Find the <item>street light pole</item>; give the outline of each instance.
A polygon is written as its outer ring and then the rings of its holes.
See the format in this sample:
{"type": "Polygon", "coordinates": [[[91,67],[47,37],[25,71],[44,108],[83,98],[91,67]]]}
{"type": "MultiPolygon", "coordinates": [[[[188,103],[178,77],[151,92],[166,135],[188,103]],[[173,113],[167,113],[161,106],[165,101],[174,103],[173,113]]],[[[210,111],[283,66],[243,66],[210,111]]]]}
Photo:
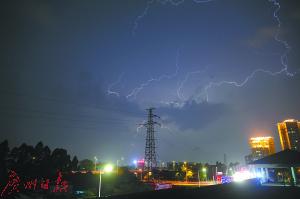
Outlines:
{"type": "Polygon", "coordinates": [[[96,170],[97,157],[96,156],[94,157],[95,163],[95,169],[94,169],[96,172],[97,168],[96,170]]]}
{"type": "Polygon", "coordinates": [[[99,186],[98,195],[99,199],[100,199],[101,195],[101,191],[102,179],[102,172],[104,172],[108,173],[112,172],[113,168],[112,165],[106,165],[103,169],[102,171],[99,167],[99,186]]]}
{"type": "MultiPolygon", "coordinates": [[[[124,157],[121,157],[120,161],[118,158],[116,162],[116,168],[117,166],[116,170],[117,168],[116,173],[117,177],[118,176],[119,162],[123,161],[124,159],[124,157]]],[[[122,162],[121,165],[122,167],[122,162]]]]}
{"type": "Polygon", "coordinates": [[[119,160],[117,160],[116,163],[116,174],[118,177],[118,170],[119,160]]]}
{"type": "Polygon", "coordinates": [[[98,196],[100,199],[101,195],[101,186],[102,180],[101,173],[101,169],[99,169],[99,189],[98,196]]]}
{"type": "Polygon", "coordinates": [[[198,168],[198,186],[200,189],[200,173],[199,175],[200,172],[198,168]]]}

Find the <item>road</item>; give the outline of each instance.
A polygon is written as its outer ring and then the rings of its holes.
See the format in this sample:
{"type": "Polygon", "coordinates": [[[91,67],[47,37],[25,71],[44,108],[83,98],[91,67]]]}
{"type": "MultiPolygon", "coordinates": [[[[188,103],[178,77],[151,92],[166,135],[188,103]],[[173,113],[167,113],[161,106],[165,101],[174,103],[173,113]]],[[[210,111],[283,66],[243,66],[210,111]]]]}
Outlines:
{"type": "MultiPolygon", "coordinates": [[[[164,184],[172,184],[174,186],[197,186],[198,188],[199,184],[198,182],[191,182],[187,181],[189,182],[183,181],[169,181],[165,180],[163,181],[159,181],[159,183],[164,184]]],[[[217,184],[213,181],[200,181],[200,187],[203,186],[209,186],[217,184]]]]}

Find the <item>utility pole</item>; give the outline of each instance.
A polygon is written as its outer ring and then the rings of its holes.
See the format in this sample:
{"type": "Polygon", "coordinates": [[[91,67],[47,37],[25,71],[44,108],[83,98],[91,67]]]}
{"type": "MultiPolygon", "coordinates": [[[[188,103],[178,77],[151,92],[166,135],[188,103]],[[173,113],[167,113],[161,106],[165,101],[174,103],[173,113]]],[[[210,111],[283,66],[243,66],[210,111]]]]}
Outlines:
{"type": "Polygon", "coordinates": [[[144,171],[148,173],[148,180],[149,178],[149,172],[150,172],[155,168],[157,167],[156,152],[155,139],[154,132],[155,134],[154,127],[156,125],[160,125],[160,124],[154,121],[154,117],[158,118],[160,117],[152,113],[156,109],[154,108],[145,109],[148,111],[148,121],[144,124],[143,124],[147,129],[146,139],[145,152],[145,158],[144,171]]]}

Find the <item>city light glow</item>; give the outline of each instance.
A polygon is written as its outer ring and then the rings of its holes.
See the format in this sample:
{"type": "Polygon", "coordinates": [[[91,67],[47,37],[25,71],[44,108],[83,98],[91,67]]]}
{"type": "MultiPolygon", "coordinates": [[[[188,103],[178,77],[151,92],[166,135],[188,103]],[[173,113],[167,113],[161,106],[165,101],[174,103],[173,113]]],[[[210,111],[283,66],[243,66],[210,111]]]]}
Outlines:
{"type": "Polygon", "coordinates": [[[299,122],[297,120],[293,119],[288,119],[284,120],[284,122],[299,122]]]}
{"type": "Polygon", "coordinates": [[[113,166],[110,164],[106,165],[104,168],[104,172],[105,172],[109,173],[113,171],[113,166]]]}
{"type": "Polygon", "coordinates": [[[236,182],[241,182],[249,179],[254,178],[253,176],[249,171],[245,170],[246,171],[238,171],[233,174],[233,181],[236,182]]]}
{"type": "Polygon", "coordinates": [[[268,148],[273,147],[274,143],[273,145],[274,142],[272,137],[254,137],[250,138],[250,144],[252,148],[268,148]]]}

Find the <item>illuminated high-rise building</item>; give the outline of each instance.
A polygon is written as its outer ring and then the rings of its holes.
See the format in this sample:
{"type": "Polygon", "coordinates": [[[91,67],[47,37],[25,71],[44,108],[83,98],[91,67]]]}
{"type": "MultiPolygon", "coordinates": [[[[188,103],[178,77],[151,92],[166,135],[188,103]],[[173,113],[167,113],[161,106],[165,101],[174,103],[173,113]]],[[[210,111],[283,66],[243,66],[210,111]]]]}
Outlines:
{"type": "Polygon", "coordinates": [[[252,154],[259,159],[261,158],[275,153],[275,149],[274,138],[272,137],[252,137],[254,138],[250,138],[249,142],[249,146],[250,144],[252,154]]]}
{"type": "Polygon", "coordinates": [[[294,119],[287,119],[289,120],[285,120],[277,125],[278,127],[278,129],[280,140],[282,150],[290,149],[291,150],[296,150],[300,152],[300,122],[294,119]]]}
{"type": "Polygon", "coordinates": [[[251,162],[262,158],[275,153],[275,149],[274,138],[272,137],[254,137],[249,139],[249,143],[251,150],[251,154],[245,157],[246,162],[247,164],[251,162]]]}

